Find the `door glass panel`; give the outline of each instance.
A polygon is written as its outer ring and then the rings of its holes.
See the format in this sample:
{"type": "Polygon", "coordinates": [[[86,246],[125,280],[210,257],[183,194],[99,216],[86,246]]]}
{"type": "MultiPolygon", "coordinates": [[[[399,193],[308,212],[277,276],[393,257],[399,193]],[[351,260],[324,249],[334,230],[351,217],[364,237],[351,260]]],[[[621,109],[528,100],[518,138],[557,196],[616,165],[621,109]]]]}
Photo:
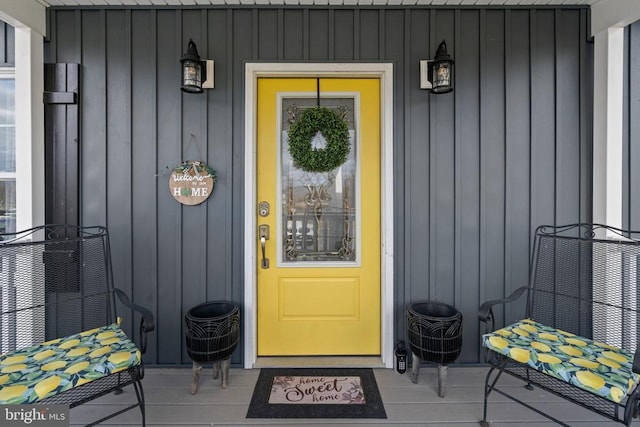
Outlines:
{"type": "MultiPolygon", "coordinates": [[[[351,148],[345,163],[330,172],[307,172],[296,167],[289,153],[287,141],[287,132],[290,125],[303,110],[317,105],[317,99],[286,98],[282,99],[282,130],[280,150],[281,211],[282,215],[281,230],[282,235],[281,258],[283,264],[295,265],[295,263],[307,262],[354,262],[357,258],[357,216],[357,161],[358,157],[354,121],[354,98],[322,98],[321,106],[328,108],[343,116],[348,123],[351,142],[351,148]]],[[[319,133],[312,141],[312,147],[322,149],[327,143],[319,133]]]]}

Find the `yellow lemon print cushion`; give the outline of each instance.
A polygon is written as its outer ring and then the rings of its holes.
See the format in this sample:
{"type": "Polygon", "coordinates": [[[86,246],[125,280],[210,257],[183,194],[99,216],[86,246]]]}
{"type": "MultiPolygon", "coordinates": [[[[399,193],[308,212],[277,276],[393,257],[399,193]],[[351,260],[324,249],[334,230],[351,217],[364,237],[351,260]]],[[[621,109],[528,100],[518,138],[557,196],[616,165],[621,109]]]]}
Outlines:
{"type": "Polygon", "coordinates": [[[586,342],[576,338],[566,338],[565,340],[566,342],[575,346],[582,347],[586,346],[587,344],[586,342]]]}
{"type": "Polygon", "coordinates": [[[621,365],[618,363],[608,358],[601,356],[596,359],[596,360],[603,365],[607,366],[614,369],[620,369],[621,365]]]}
{"type": "Polygon", "coordinates": [[[117,334],[113,331],[107,331],[99,334],[95,337],[99,340],[103,340],[105,339],[114,337],[117,334]]]}
{"type": "Polygon", "coordinates": [[[611,398],[614,402],[619,403],[625,395],[624,391],[619,388],[614,386],[615,387],[611,387],[610,394],[611,398]]]}
{"type": "Polygon", "coordinates": [[[91,350],[87,347],[76,347],[78,348],[74,348],[68,352],[67,351],[67,356],[73,358],[83,355],[90,351],[91,350]]]}
{"type": "Polygon", "coordinates": [[[543,332],[538,335],[539,338],[544,340],[551,341],[558,341],[558,337],[556,335],[549,333],[543,332]]]}
{"type": "Polygon", "coordinates": [[[517,328],[513,328],[513,332],[519,335],[524,337],[528,337],[529,335],[529,333],[523,329],[519,328],[515,327],[517,328]]]}
{"type": "Polygon", "coordinates": [[[524,349],[520,348],[511,348],[509,354],[510,357],[515,360],[522,363],[527,363],[530,357],[530,354],[529,350],[524,349]]]}
{"type": "Polygon", "coordinates": [[[99,330],[101,328],[96,328],[80,333],[80,336],[88,336],[93,334],[99,330]]]}
{"type": "Polygon", "coordinates": [[[503,349],[507,347],[508,346],[508,342],[503,338],[496,336],[490,336],[489,339],[490,344],[494,347],[495,347],[499,349],[503,349]]]}
{"type": "Polygon", "coordinates": [[[108,345],[118,343],[120,340],[121,339],[117,337],[113,337],[101,341],[100,344],[103,345],[108,345]]]}
{"type": "Polygon", "coordinates": [[[68,349],[77,346],[80,342],[80,340],[78,339],[73,339],[66,341],[59,345],[59,348],[64,349],[68,349]]]}
{"type": "Polygon", "coordinates": [[[25,364],[14,364],[6,367],[2,368],[1,373],[5,374],[23,371],[23,370],[27,369],[27,365],[25,364]]]}
{"type": "Polygon", "coordinates": [[[599,390],[601,388],[605,385],[605,380],[601,377],[589,371],[578,371],[576,374],[578,381],[585,386],[591,388],[595,390],[599,390]]]}
{"type": "Polygon", "coordinates": [[[55,351],[51,349],[47,349],[38,353],[33,356],[33,359],[37,361],[41,361],[46,359],[54,355],[55,355],[55,351]]]}
{"type": "Polygon", "coordinates": [[[608,349],[613,350],[617,350],[617,348],[608,344],[600,342],[595,341],[592,343],[599,347],[608,349]]]}
{"type": "Polygon", "coordinates": [[[25,361],[27,357],[26,355],[17,355],[15,356],[11,356],[7,357],[0,362],[0,366],[13,365],[11,364],[21,363],[25,361]]]}
{"type": "Polygon", "coordinates": [[[555,356],[548,354],[543,354],[545,353],[541,354],[538,354],[538,361],[544,363],[555,364],[560,363],[563,361],[561,359],[555,356]]]}
{"type": "Polygon", "coordinates": [[[550,346],[544,343],[536,341],[532,341],[534,342],[531,342],[531,346],[538,351],[547,353],[548,352],[552,351],[551,350],[550,346]]]}
{"type": "Polygon", "coordinates": [[[46,364],[41,367],[41,370],[46,371],[51,371],[56,370],[65,366],[66,366],[67,362],[60,360],[58,361],[54,361],[46,364]]]}
{"type": "Polygon", "coordinates": [[[107,345],[107,346],[102,347],[95,350],[91,352],[89,356],[92,358],[96,358],[106,354],[110,352],[111,351],[111,347],[107,345]]]}
{"type": "Polygon", "coordinates": [[[76,363],[65,370],[64,372],[70,374],[75,374],[82,370],[86,369],[89,365],[89,361],[85,361],[77,363],[76,363]]]}
{"type": "Polygon", "coordinates": [[[519,328],[531,333],[534,333],[538,332],[537,328],[532,325],[528,323],[521,323],[519,326],[519,328]]]}
{"type": "Polygon", "coordinates": [[[108,361],[114,364],[114,365],[118,365],[124,363],[128,361],[132,353],[128,352],[117,352],[119,353],[115,353],[108,358],[108,361]]]}
{"type": "Polygon", "coordinates": [[[54,375],[37,383],[34,389],[36,393],[40,399],[44,398],[46,395],[58,387],[61,381],[60,377],[54,375]]]}
{"type": "Polygon", "coordinates": [[[26,385],[17,385],[4,387],[0,390],[0,401],[6,401],[13,398],[20,396],[28,389],[26,385]]]}
{"type": "Polygon", "coordinates": [[[581,351],[575,347],[567,345],[560,345],[562,346],[558,346],[558,349],[564,353],[570,356],[574,356],[576,357],[581,356],[583,355],[582,351],[581,351]]]}
{"type": "Polygon", "coordinates": [[[611,351],[605,351],[601,353],[603,357],[610,359],[619,363],[627,363],[629,360],[623,355],[619,353],[611,351]]]}
{"type": "Polygon", "coordinates": [[[598,363],[590,360],[579,358],[571,358],[569,363],[579,366],[591,369],[596,369],[601,365],[598,363]]]}

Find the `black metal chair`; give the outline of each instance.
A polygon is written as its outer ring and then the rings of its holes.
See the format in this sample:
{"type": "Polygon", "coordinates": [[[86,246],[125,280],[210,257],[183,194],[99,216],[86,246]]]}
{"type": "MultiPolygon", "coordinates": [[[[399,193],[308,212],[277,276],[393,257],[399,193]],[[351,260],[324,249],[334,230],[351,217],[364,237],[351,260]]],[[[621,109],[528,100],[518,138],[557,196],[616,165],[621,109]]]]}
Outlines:
{"type": "Polygon", "coordinates": [[[14,375],[0,388],[18,385],[28,391],[19,396],[25,401],[15,403],[66,404],[72,408],[113,391],[121,392],[123,387],[133,384],[137,402],[89,425],[94,425],[136,407],[140,408],[142,415],[142,425],[145,425],[145,409],[142,382],[144,370],[141,354],[146,350],[147,334],[154,330],[154,318],[150,311],[131,302],[123,291],[114,288],[108,232],[105,227],[81,227],[66,225],[46,225],[14,233],[0,234],[0,364],[12,357],[22,360],[21,372],[26,375],[14,375]],[[130,317],[135,311],[141,315],[137,347],[120,328],[117,311],[116,295],[130,317]],[[47,363],[46,368],[37,364],[47,363]]]}

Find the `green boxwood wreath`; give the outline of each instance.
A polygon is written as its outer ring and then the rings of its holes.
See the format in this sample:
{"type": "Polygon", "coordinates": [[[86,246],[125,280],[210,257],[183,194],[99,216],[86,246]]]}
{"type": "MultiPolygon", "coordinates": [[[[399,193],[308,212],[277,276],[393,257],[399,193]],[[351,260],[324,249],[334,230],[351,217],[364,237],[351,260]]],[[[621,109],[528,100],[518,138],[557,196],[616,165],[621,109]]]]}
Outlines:
{"type": "Polygon", "coordinates": [[[350,151],[349,131],[347,122],[339,117],[336,113],[325,107],[315,107],[304,110],[298,119],[291,124],[288,133],[289,152],[296,167],[308,172],[327,172],[336,168],[345,162],[350,151]],[[319,131],[327,142],[325,147],[321,149],[312,148],[311,141],[319,131]]]}

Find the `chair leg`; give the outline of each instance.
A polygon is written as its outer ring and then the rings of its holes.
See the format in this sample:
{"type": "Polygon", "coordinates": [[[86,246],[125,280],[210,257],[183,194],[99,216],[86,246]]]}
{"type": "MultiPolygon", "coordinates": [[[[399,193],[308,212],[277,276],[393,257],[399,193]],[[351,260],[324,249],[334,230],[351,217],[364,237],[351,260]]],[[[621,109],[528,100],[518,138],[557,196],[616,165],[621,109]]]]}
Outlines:
{"type": "MultiPolygon", "coordinates": [[[[116,395],[120,395],[123,391],[122,387],[118,386],[119,387],[115,388],[114,393],[116,395]]],[[[120,384],[121,380],[121,376],[122,375],[118,374],[118,384],[120,384]]]]}
{"type": "Polygon", "coordinates": [[[138,401],[140,407],[142,419],[142,427],[146,427],[146,419],[145,406],[144,393],[141,381],[137,381],[133,383],[138,401]]]}
{"type": "Polygon", "coordinates": [[[495,367],[491,367],[488,372],[485,379],[484,393],[483,412],[483,416],[481,422],[480,420],[480,425],[484,427],[488,427],[490,425],[487,421],[487,415],[488,397],[499,378],[502,372],[503,371],[498,371],[497,375],[493,381],[490,380],[491,375],[495,369],[495,367]]]}
{"type": "Polygon", "coordinates": [[[533,390],[534,388],[530,380],[529,374],[530,376],[530,373],[528,367],[526,371],[527,373],[527,383],[524,387],[528,390],[533,390]]]}

